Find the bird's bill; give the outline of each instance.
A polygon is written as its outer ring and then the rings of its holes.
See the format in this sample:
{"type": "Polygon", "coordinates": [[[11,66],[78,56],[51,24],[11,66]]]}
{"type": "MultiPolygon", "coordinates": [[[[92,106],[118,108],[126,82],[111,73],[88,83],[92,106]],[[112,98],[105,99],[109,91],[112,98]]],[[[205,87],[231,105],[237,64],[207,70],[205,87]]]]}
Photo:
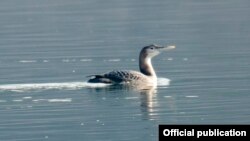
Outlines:
{"type": "Polygon", "coordinates": [[[165,46],[157,48],[163,51],[166,51],[171,50],[176,48],[175,45],[168,45],[170,46],[165,46]]]}

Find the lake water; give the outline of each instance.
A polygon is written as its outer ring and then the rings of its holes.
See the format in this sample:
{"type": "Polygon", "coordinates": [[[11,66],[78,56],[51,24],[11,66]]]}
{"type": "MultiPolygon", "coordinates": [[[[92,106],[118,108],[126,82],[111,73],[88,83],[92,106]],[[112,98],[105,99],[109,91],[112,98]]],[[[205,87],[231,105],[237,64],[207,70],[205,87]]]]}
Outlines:
{"type": "Polygon", "coordinates": [[[158,140],[158,124],[250,124],[250,15],[250,2],[246,0],[177,1],[167,0],[154,1],[136,0],[110,0],[106,1],[94,0],[10,0],[2,0],[0,6],[0,141],[66,141],[71,140],[78,141],[153,141],[158,140]],[[145,90],[137,90],[121,87],[87,84],[87,75],[103,73],[115,69],[125,69],[138,70],[138,55],[141,48],[152,43],[163,45],[176,44],[176,49],[160,55],[153,59],[153,63],[158,76],[160,85],[157,89],[145,90]]]}

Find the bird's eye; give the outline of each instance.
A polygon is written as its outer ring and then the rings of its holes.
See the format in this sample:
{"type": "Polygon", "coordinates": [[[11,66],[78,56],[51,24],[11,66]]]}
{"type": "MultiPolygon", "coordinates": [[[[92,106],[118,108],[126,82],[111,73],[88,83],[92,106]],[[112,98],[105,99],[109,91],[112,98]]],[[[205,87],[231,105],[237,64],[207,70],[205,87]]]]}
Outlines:
{"type": "Polygon", "coordinates": [[[155,48],[151,47],[150,49],[153,50],[155,48]]]}

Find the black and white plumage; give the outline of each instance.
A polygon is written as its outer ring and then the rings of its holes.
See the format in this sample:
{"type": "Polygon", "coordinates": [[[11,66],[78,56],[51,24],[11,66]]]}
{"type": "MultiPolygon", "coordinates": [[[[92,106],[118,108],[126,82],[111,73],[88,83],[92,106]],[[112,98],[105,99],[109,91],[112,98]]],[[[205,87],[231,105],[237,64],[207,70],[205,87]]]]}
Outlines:
{"type": "Polygon", "coordinates": [[[116,70],[100,75],[92,75],[91,78],[92,76],[95,77],[91,79],[87,82],[99,83],[101,82],[104,83],[128,83],[132,81],[142,81],[145,76],[145,75],[139,72],[130,70],[116,70]]]}
{"type": "Polygon", "coordinates": [[[91,75],[92,78],[88,80],[88,82],[93,83],[99,83],[118,84],[124,84],[139,85],[152,86],[156,86],[157,84],[157,77],[151,62],[151,59],[162,51],[166,51],[175,48],[175,46],[166,46],[166,47],[154,45],[150,45],[143,48],[142,49],[139,56],[139,64],[140,72],[131,70],[116,70],[106,73],[99,75],[91,75]]]}

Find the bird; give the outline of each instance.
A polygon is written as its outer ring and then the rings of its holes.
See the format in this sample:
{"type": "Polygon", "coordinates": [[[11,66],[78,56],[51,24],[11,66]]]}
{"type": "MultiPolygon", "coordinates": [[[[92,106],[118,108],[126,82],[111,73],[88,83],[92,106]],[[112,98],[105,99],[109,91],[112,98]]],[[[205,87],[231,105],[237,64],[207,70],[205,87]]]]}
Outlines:
{"type": "Polygon", "coordinates": [[[87,81],[90,83],[96,83],[115,84],[127,84],[133,86],[141,85],[144,86],[149,86],[156,87],[157,85],[157,76],[155,71],[151,62],[151,59],[160,54],[161,52],[171,50],[175,48],[175,45],[161,46],[154,44],[150,45],[149,45],[142,48],[139,55],[139,65],[140,73],[139,71],[129,70],[114,70],[103,74],[91,75],[87,77],[92,77],[87,81]]]}

